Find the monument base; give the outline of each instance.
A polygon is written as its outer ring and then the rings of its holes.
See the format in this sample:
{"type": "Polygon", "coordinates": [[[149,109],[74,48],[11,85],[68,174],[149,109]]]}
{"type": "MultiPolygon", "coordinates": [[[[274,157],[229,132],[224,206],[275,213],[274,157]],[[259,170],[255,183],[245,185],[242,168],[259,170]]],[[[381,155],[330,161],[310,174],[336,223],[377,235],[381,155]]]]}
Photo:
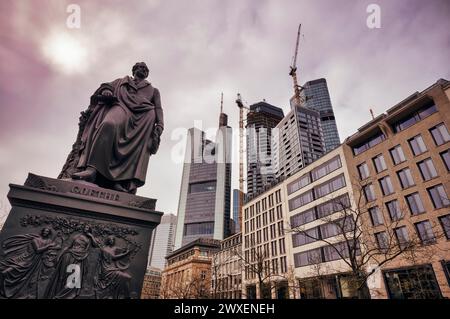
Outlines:
{"type": "Polygon", "coordinates": [[[102,188],[92,184],[69,180],[60,180],[29,174],[24,186],[11,184],[8,196],[12,208],[0,234],[0,298],[55,298],[60,299],[83,298],[95,299],[139,298],[145,274],[152,231],[160,222],[162,213],[155,211],[156,200],[102,188]]]}

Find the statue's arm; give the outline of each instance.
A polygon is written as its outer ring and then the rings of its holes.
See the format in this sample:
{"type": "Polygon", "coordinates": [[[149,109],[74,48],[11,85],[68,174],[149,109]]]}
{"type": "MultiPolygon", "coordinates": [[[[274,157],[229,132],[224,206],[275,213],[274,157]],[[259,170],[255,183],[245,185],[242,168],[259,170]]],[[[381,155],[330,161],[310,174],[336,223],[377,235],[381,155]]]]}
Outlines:
{"type": "Polygon", "coordinates": [[[160,126],[162,130],[164,127],[164,122],[163,109],[162,109],[160,93],[158,89],[155,89],[153,100],[154,106],[155,104],[156,120],[155,125],[160,126]]]}

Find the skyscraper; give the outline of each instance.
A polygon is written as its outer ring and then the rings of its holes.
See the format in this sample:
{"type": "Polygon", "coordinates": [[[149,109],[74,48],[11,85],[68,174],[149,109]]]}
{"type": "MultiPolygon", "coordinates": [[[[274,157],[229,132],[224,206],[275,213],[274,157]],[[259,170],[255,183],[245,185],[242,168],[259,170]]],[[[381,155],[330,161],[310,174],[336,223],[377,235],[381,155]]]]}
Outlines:
{"type": "Polygon", "coordinates": [[[287,177],[321,157],[324,153],[324,145],[320,117],[319,112],[302,106],[295,106],[277,126],[275,131],[277,135],[274,140],[273,155],[274,168],[276,169],[276,177],[287,177]]]}
{"type": "Polygon", "coordinates": [[[262,189],[264,185],[270,184],[275,179],[275,171],[273,170],[272,155],[272,129],[282,120],[284,115],[282,109],[264,102],[259,102],[250,106],[250,110],[247,116],[247,122],[246,126],[247,132],[247,195],[255,195],[258,190],[262,189]]]}
{"type": "Polygon", "coordinates": [[[233,212],[232,210],[233,221],[235,225],[234,233],[238,233],[241,231],[240,228],[239,218],[241,207],[239,201],[239,196],[241,191],[238,189],[233,189],[233,212]]]}
{"type": "Polygon", "coordinates": [[[332,105],[327,84],[326,79],[323,78],[306,82],[301,93],[304,98],[303,106],[319,112],[325,147],[325,152],[328,152],[340,145],[340,140],[332,105]]]}
{"type": "Polygon", "coordinates": [[[231,153],[232,131],[227,125],[227,115],[221,112],[218,130],[215,143],[207,139],[204,132],[196,128],[192,128],[188,130],[187,144],[179,199],[177,229],[175,241],[175,250],[198,238],[211,238],[221,240],[230,235],[231,181],[231,153]]]}
{"type": "Polygon", "coordinates": [[[173,251],[175,238],[175,232],[177,220],[177,216],[170,214],[166,214],[162,216],[161,223],[157,227],[153,233],[152,240],[150,248],[149,257],[149,266],[161,269],[161,270],[165,268],[166,261],[165,257],[173,251]]]}

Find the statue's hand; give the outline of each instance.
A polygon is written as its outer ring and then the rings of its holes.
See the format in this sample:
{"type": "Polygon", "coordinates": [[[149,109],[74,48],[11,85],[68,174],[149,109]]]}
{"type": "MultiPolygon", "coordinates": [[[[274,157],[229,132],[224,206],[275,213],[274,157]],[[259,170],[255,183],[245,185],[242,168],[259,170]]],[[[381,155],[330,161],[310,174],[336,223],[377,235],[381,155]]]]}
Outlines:
{"type": "Polygon", "coordinates": [[[159,125],[155,125],[155,129],[154,127],[155,132],[158,136],[162,136],[161,135],[163,131],[163,127],[159,125]]]}
{"type": "Polygon", "coordinates": [[[108,97],[113,95],[112,91],[108,89],[106,89],[102,91],[102,95],[105,96],[107,96],[108,97]]]}

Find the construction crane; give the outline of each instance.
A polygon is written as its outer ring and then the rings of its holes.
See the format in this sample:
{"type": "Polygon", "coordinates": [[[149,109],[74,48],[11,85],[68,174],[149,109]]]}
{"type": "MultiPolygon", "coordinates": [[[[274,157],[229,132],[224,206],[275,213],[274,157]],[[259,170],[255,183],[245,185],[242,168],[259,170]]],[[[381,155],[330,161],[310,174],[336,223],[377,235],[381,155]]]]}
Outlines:
{"type": "Polygon", "coordinates": [[[239,225],[242,232],[242,209],[244,198],[243,199],[244,189],[244,168],[243,164],[244,160],[244,110],[249,110],[248,106],[244,106],[240,92],[239,94],[238,92],[236,102],[239,108],[239,192],[239,211],[240,209],[239,218],[239,225]]]}
{"type": "Polygon", "coordinates": [[[290,66],[290,70],[289,75],[292,76],[294,85],[294,97],[292,98],[291,105],[293,104],[295,105],[299,105],[303,102],[304,102],[301,96],[300,95],[301,89],[300,91],[301,86],[298,84],[297,71],[297,60],[301,30],[301,24],[299,24],[299,26],[296,40],[296,44],[294,54],[292,61],[292,65],[290,66]]]}

